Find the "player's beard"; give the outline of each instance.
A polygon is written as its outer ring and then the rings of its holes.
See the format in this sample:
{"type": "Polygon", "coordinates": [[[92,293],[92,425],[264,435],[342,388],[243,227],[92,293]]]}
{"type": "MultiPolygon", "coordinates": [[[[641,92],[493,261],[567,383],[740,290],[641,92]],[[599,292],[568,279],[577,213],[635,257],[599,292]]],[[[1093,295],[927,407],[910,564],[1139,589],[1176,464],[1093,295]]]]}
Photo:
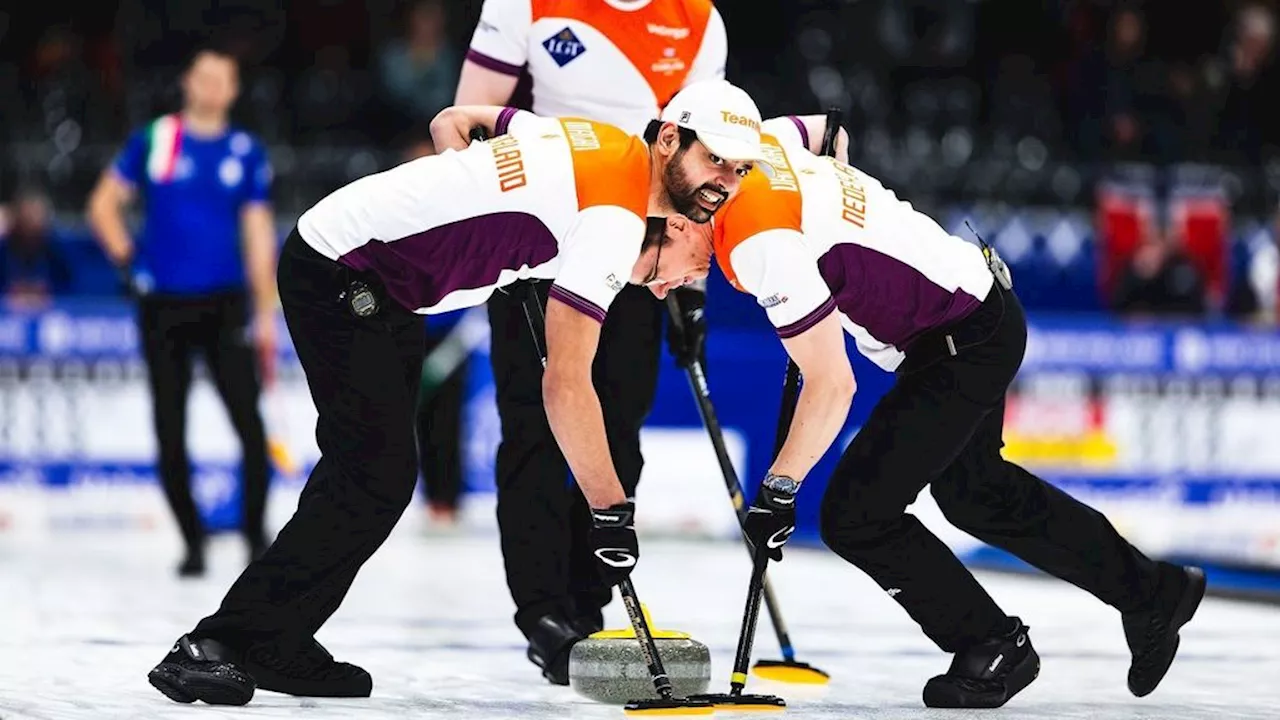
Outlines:
{"type": "Polygon", "coordinates": [[[670,203],[675,211],[697,224],[708,223],[727,197],[723,192],[710,184],[694,187],[683,168],[682,161],[687,149],[682,149],[676,153],[668,164],[664,173],[664,188],[670,203]],[[704,189],[716,194],[721,198],[712,209],[708,209],[698,202],[698,194],[704,189]]]}

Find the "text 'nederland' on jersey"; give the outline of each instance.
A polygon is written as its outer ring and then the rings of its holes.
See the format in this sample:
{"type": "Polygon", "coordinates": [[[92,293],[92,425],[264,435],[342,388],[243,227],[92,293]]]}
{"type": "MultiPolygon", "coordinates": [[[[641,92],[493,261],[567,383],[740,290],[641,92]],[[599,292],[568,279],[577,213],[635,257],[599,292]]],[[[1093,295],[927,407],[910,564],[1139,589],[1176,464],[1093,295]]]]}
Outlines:
{"type": "Polygon", "coordinates": [[[795,337],[837,309],[843,328],[856,339],[860,352],[885,370],[896,370],[911,343],[925,332],[965,317],[988,296],[994,279],[980,248],[954,236],[870,176],[835,159],[818,157],[806,150],[801,120],[777,117],[763,124],[765,161],[717,215],[712,229],[716,261],[734,286],[755,296],[782,338],[795,337]]]}
{"type": "Polygon", "coordinates": [[[504,193],[527,185],[527,179],[524,169],[524,162],[518,139],[512,135],[505,135],[490,141],[490,147],[493,155],[498,176],[500,191],[504,193]]]}

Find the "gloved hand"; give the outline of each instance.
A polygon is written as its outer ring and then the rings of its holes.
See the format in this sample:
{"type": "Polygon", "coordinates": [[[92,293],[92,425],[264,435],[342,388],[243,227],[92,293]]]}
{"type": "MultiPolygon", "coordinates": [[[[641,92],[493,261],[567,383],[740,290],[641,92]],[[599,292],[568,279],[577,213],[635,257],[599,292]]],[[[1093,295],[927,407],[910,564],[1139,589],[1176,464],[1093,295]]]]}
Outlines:
{"type": "Polygon", "coordinates": [[[762,483],[748,512],[743,528],[757,553],[764,552],[774,561],[780,561],[782,557],[782,548],[793,533],[796,523],[795,499],[800,483],[786,476],[768,475],[762,483]]]}
{"type": "Polygon", "coordinates": [[[634,500],[630,500],[602,509],[591,508],[592,526],[590,537],[594,555],[600,563],[601,575],[609,586],[617,585],[628,577],[638,561],[639,551],[633,523],[635,507],[634,500]]]}
{"type": "Polygon", "coordinates": [[[673,291],[684,329],[679,329],[674,322],[668,322],[667,337],[670,351],[679,367],[688,368],[694,360],[704,361],[704,349],[707,330],[704,311],[706,300],[705,290],[689,287],[681,287],[673,291]]]}

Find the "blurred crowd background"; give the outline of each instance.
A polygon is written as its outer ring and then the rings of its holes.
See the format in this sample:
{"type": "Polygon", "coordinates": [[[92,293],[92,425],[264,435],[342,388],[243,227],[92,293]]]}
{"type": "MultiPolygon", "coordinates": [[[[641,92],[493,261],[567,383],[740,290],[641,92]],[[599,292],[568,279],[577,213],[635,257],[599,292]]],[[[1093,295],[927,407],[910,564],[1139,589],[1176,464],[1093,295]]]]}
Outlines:
{"type": "MultiPolygon", "coordinates": [[[[1214,314],[1269,323],[1276,307],[1273,218],[1280,186],[1280,132],[1275,3],[1244,0],[1177,2],[1088,0],[737,0],[718,3],[730,36],[729,78],[751,91],[766,116],[842,106],[853,140],[852,161],[938,217],[977,219],[975,229],[1001,244],[1024,275],[1027,305],[1052,310],[1214,314]]],[[[481,2],[474,0],[131,0],[87,3],[52,1],[12,4],[0,12],[0,236],[4,237],[1,281],[7,296],[115,293],[114,277],[80,227],[85,196],[130,130],[179,104],[177,77],[195,44],[213,39],[234,49],[242,63],[242,92],[234,117],[268,143],[277,176],[275,206],[284,224],[330,190],[354,178],[433,151],[425,125],[450,100],[481,2]]]]}

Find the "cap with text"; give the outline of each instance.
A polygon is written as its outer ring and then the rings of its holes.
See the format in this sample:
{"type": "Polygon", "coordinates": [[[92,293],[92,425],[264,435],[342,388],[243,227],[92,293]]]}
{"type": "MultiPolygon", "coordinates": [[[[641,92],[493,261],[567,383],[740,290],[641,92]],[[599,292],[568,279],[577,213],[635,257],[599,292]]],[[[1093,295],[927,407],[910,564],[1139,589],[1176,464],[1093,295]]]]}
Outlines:
{"type": "Polygon", "coordinates": [[[711,153],[731,161],[754,161],[764,159],[760,141],[761,115],[754,101],[745,91],[726,81],[712,80],[690,84],[677,93],[662,111],[661,122],[670,122],[693,131],[711,153]]]}

